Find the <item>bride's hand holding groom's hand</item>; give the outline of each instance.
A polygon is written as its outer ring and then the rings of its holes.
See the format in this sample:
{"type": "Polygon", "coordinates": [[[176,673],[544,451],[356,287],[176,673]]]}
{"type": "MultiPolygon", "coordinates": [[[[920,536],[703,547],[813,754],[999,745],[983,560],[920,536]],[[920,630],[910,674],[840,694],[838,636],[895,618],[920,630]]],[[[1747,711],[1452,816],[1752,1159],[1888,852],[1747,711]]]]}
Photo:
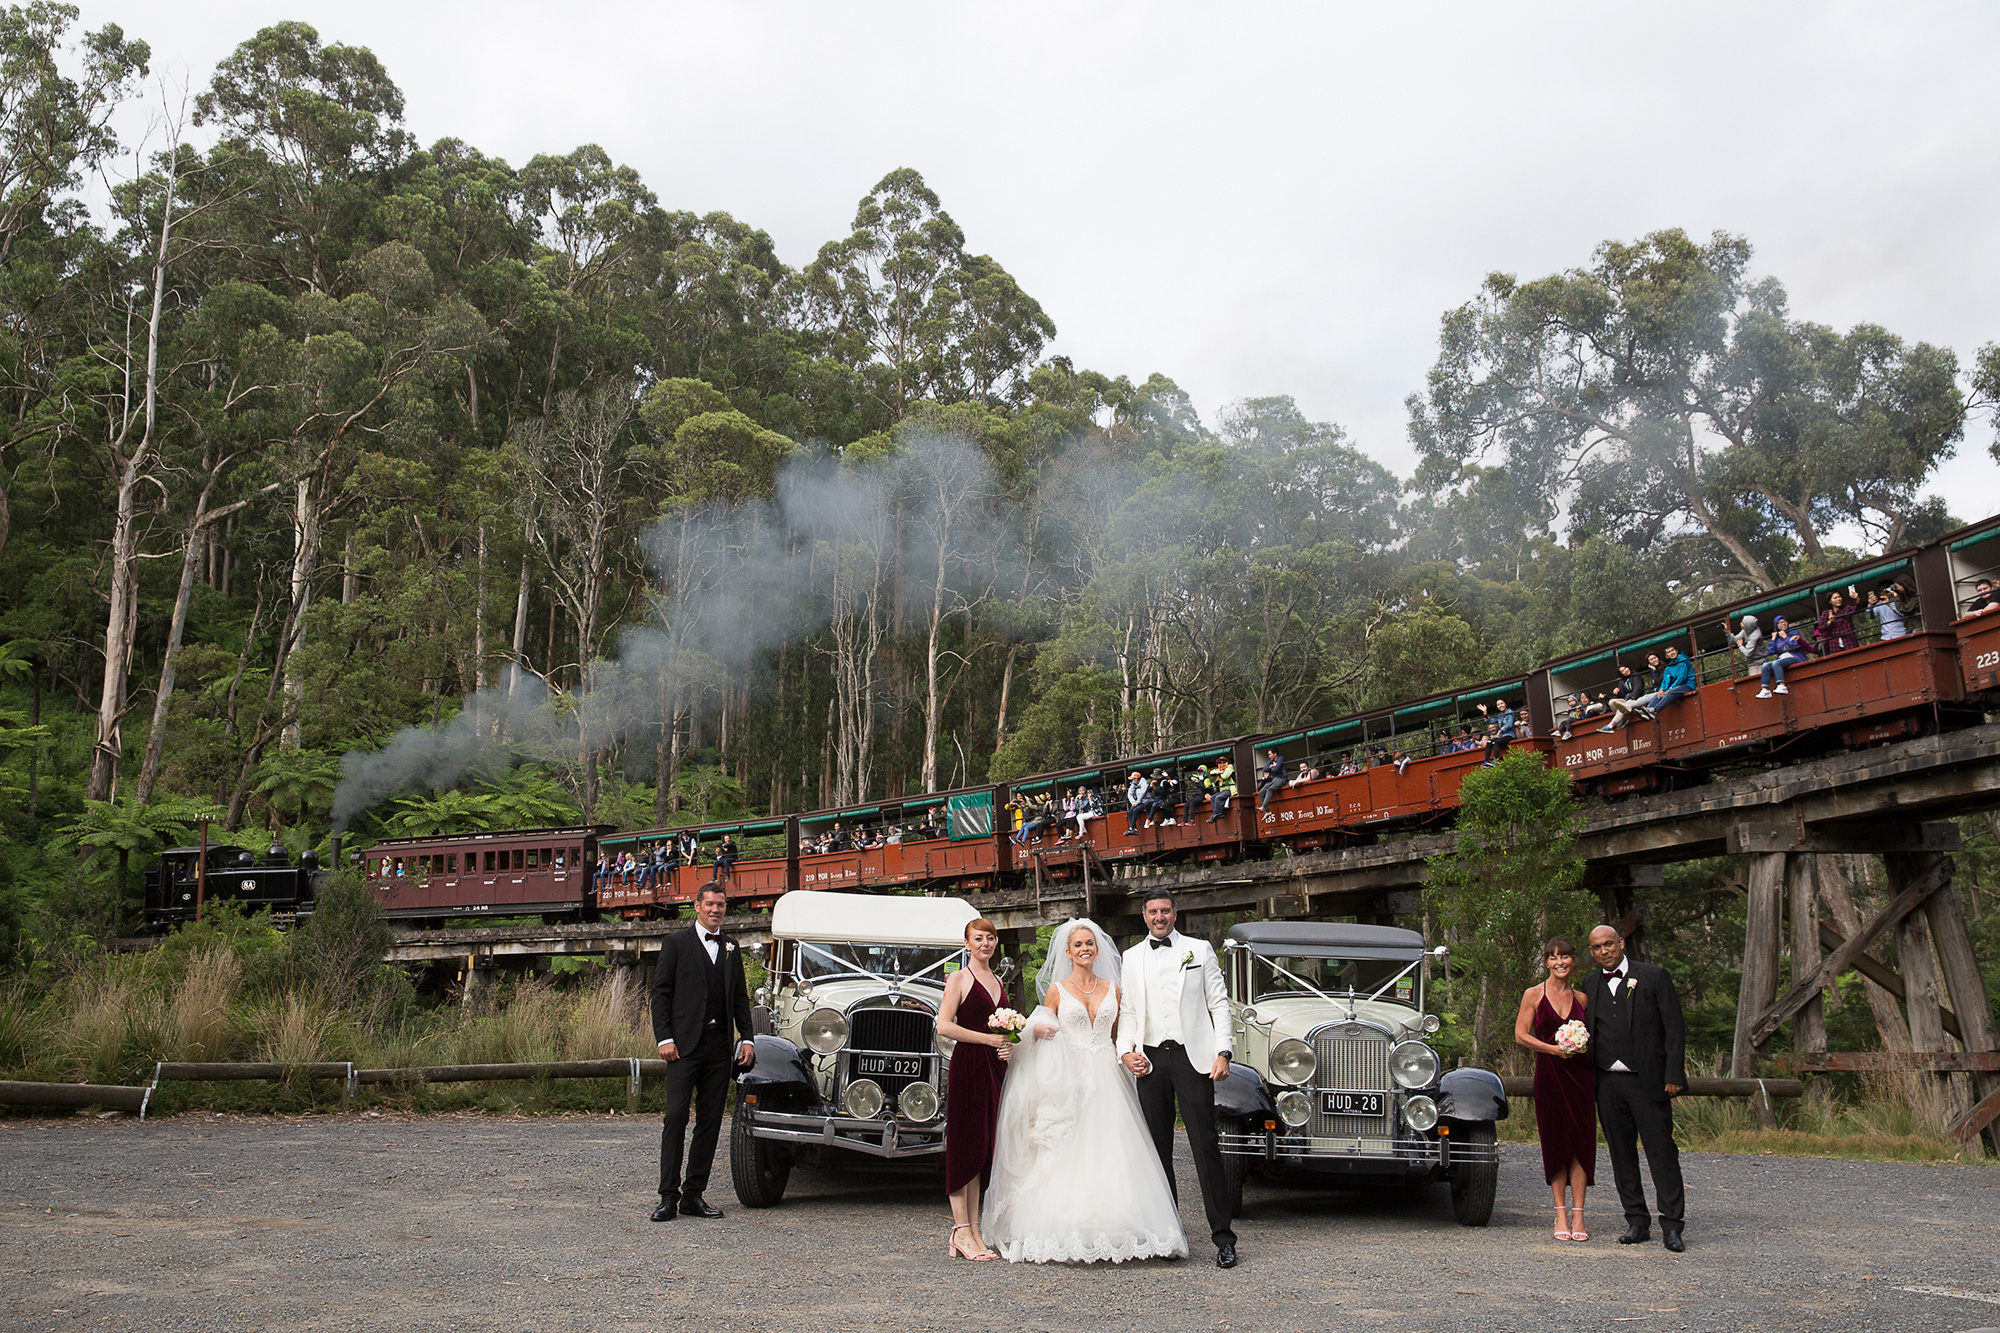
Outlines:
{"type": "Polygon", "coordinates": [[[1142,1078],[1149,1072],[1150,1063],[1142,1053],[1133,1050],[1121,1057],[1121,1061],[1131,1073],[1142,1078]]]}

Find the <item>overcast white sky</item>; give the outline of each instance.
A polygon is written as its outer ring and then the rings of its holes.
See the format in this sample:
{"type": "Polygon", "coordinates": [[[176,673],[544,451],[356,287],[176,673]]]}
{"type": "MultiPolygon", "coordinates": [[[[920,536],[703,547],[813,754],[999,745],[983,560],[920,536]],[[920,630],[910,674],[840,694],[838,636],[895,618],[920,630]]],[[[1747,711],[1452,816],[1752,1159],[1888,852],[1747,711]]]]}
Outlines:
{"type": "MultiPolygon", "coordinates": [[[[1059,324],[1056,350],[1110,374],[1167,373],[1192,393],[1206,420],[1235,398],[1289,392],[1312,417],[1342,422],[1361,448],[1406,476],[1413,463],[1402,404],[1432,363],[1438,319],[1496,269],[1531,277],[1587,261],[1595,244],[1670,226],[1747,235],[1760,271],[1786,283],[1795,314],[1844,328],[1864,319],[1958,351],[1962,364],[2000,335],[2000,261],[1992,220],[2000,185],[2000,81],[1993,77],[2000,8],[1969,5],[1380,5],[573,3],[341,0],[81,0],[88,26],[112,20],[153,44],[156,70],[205,86],[215,62],[262,24],[297,17],[333,41],[372,47],[406,94],[408,125],[424,143],[452,134],[515,163],[593,141],[638,170],[666,207],[728,212],[769,232],[794,266],[847,230],[857,198],[894,166],[919,169],[977,250],[997,257],[1059,324]]],[[[2000,476],[1981,420],[1934,483],[1962,520],[2000,512],[2000,476]]]]}

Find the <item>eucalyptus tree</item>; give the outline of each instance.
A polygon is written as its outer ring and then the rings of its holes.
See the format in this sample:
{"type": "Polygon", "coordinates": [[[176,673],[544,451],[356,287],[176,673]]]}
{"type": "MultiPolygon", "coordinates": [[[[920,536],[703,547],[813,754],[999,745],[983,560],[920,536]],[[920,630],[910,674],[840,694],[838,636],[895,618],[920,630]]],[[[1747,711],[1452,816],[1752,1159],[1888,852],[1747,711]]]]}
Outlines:
{"type": "Polygon", "coordinates": [[[825,244],[802,275],[806,320],[825,331],[838,357],[863,369],[874,404],[892,421],[901,419],[919,399],[983,401],[995,405],[1015,401],[1056,325],[991,257],[967,255],[964,235],[916,170],[901,167],[885,176],[859,203],[847,238],[825,244]]]}
{"type": "Polygon", "coordinates": [[[11,532],[11,500],[17,455],[29,444],[48,441],[60,428],[60,405],[50,400],[55,370],[70,355],[82,294],[68,281],[90,240],[89,218],[73,194],[88,173],[116,152],[120,144],[109,120],[148,72],[149,48],[113,24],[70,37],[80,11],[73,5],[36,0],[0,9],[0,416],[0,550],[4,550],[11,532]],[[78,72],[65,73],[63,60],[73,49],[78,72]]]}
{"type": "Polygon", "coordinates": [[[1912,518],[1915,491],[1957,440],[1963,415],[1951,353],[1920,344],[1912,348],[1868,325],[1844,337],[1790,320],[1782,287],[1774,280],[1749,278],[1750,243],[1719,232],[1706,245],[1670,229],[1632,243],[1604,242],[1590,266],[1523,283],[1507,273],[1490,275],[1476,299],[1446,315],[1427,390],[1408,399],[1411,435],[1422,455],[1418,484],[1433,489],[1453,484],[1471,463],[1497,460],[1522,498],[1560,505],[1576,499],[1584,515],[1611,522],[1635,510],[1671,539],[1692,523],[1741,576],[1762,588],[1775,587],[1783,571],[1770,546],[1790,542],[1810,556],[1831,517],[1878,515],[1884,536],[1899,534],[1912,518]]]}

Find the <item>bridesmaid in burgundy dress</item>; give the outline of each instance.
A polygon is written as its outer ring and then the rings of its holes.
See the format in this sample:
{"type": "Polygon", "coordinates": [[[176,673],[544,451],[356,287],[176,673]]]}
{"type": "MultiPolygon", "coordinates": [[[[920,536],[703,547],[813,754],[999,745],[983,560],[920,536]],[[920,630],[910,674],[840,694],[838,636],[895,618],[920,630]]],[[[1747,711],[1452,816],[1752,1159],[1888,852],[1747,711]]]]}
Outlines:
{"type": "Polygon", "coordinates": [[[939,1014],[938,1032],[957,1043],[950,1061],[946,1098],[945,1181],[955,1220],[947,1254],[979,1261],[995,1258],[978,1231],[982,1190],[990,1181],[1004,1071],[1002,1065],[1012,1053],[1009,1040],[986,1026],[994,1010],[1005,1007],[1006,991],[990,964],[999,943],[996,925],[983,917],[968,924],[964,932],[970,963],[948,978],[939,1014]]]}
{"type": "Polygon", "coordinates": [[[1586,1187],[1593,1184],[1597,1144],[1594,1061],[1582,1054],[1566,1055],[1554,1043],[1555,1033],[1566,1022],[1584,1017],[1585,997],[1568,982],[1576,963],[1575,949],[1566,940],[1551,939],[1542,953],[1548,979],[1523,993],[1515,1034],[1517,1043],[1537,1053],[1533,1085],[1535,1109],[1546,1180],[1551,1186],[1555,1208],[1554,1239],[1583,1241],[1589,1238],[1582,1224],[1586,1187]],[[1564,1185],[1568,1186],[1572,1204],[1566,1212],[1564,1185]]]}

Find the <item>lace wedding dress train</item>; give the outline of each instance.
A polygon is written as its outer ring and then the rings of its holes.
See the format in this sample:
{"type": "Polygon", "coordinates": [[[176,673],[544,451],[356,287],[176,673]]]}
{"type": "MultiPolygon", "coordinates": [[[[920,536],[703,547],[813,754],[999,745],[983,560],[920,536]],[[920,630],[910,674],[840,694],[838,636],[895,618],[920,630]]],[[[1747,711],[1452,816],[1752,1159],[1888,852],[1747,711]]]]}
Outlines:
{"type": "Polygon", "coordinates": [[[1117,1061],[1111,1038],[1118,1003],[1109,993],[1093,1018],[1079,999],[1060,991],[1057,1014],[1040,1007],[1030,1020],[1030,1031],[1015,1049],[1003,1090],[991,1185],[982,1216],[982,1232],[988,1244],[1008,1261],[1081,1263],[1185,1256],[1188,1250],[1178,1211],[1142,1115],[1132,1078],[1117,1061]],[[1033,1026],[1054,1020],[1059,1035],[1044,1041],[1032,1035],[1033,1026]]]}

